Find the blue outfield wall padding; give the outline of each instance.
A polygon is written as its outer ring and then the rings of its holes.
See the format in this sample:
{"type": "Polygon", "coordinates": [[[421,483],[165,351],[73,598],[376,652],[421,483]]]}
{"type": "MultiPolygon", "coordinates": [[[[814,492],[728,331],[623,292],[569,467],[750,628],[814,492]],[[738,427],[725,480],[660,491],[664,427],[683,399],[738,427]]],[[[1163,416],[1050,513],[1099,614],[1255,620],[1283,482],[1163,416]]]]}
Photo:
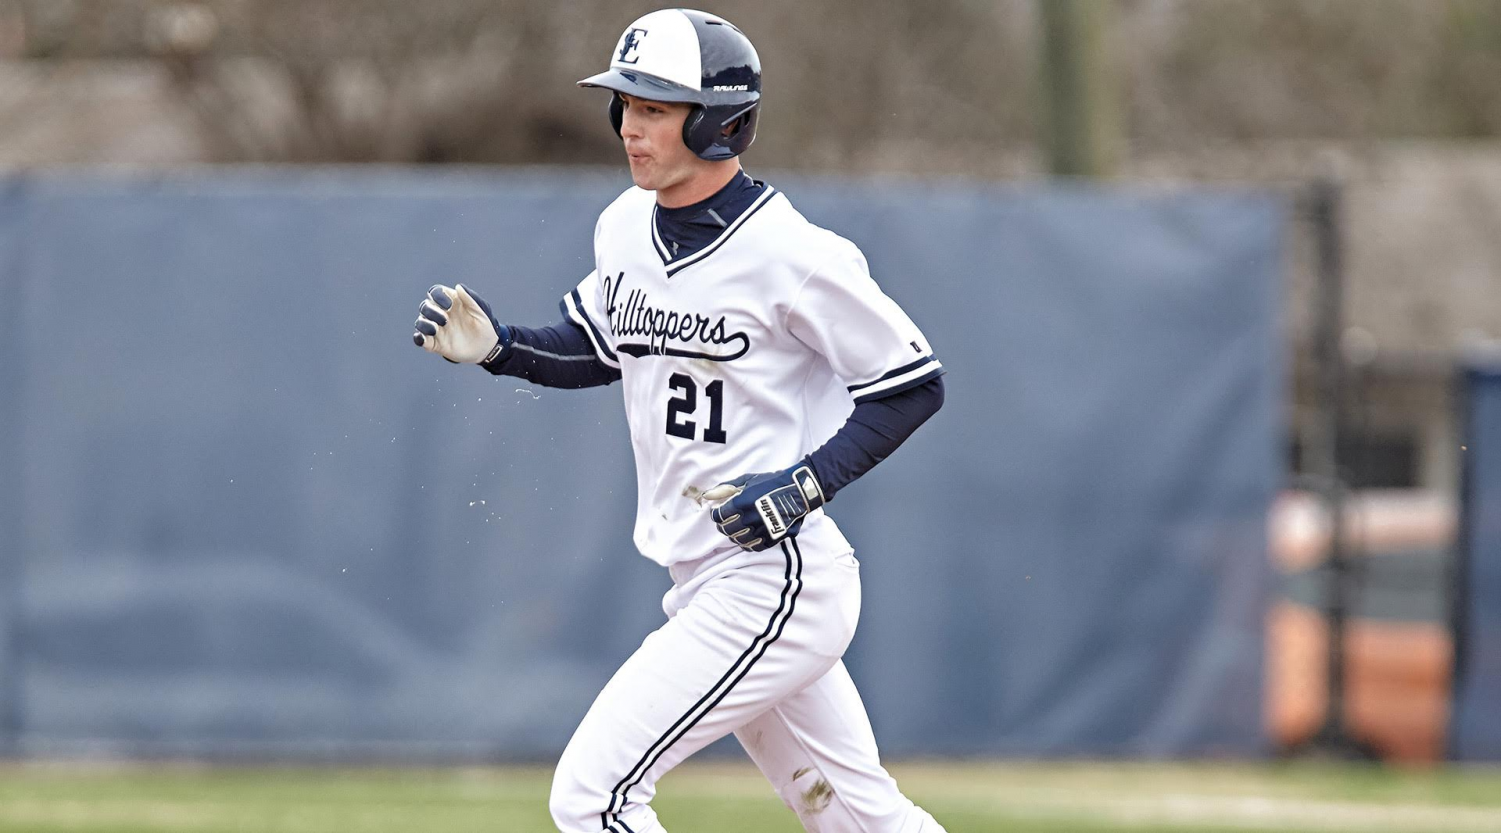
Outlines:
{"type": "MultiPolygon", "coordinates": [[[[620,174],[556,172],[257,172],[157,177],[46,176],[17,187],[24,227],[0,225],[0,248],[25,239],[15,323],[23,395],[2,424],[22,502],[6,564],[25,571],[19,691],[25,749],[188,753],[376,751],[534,759],[555,756],[613,669],[660,623],[668,577],[630,546],[635,480],[619,387],[559,392],[445,363],[410,343],[418,303],[429,284],[465,282],[484,294],[504,321],[532,325],[557,321],[557,299],[591,269],[593,221],[626,183],[620,174]]],[[[829,505],[863,562],[864,613],[848,660],[887,754],[1132,755],[1263,755],[1263,631],[1271,584],[1264,525],[1281,468],[1282,363],[1277,326],[1283,205],[1268,195],[1247,192],[1012,188],[772,177],[804,214],[861,245],[877,279],[920,323],[948,370],[946,407],[895,455],[829,505]]]]}
{"type": "Polygon", "coordinates": [[[1450,756],[1459,761],[1501,761],[1501,362],[1475,364],[1464,372],[1464,457],[1465,487],[1463,491],[1460,580],[1457,590],[1456,676],[1449,739],[1450,756]]]}
{"type": "Polygon", "coordinates": [[[22,335],[21,309],[27,286],[24,276],[25,180],[0,180],[0,297],[6,300],[0,304],[0,756],[18,753],[23,714],[21,665],[17,647],[22,631],[23,559],[26,547],[21,531],[25,492],[18,472],[22,455],[27,346],[22,335]]]}

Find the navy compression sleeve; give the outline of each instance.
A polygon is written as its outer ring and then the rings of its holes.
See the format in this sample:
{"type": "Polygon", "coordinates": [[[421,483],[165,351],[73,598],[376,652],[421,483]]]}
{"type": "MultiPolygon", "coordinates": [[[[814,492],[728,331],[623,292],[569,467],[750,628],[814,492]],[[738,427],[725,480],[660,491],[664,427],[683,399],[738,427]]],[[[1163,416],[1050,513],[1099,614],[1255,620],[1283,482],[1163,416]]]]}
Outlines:
{"type": "Polygon", "coordinates": [[[507,325],[509,346],[501,360],[480,365],[492,374],[514,376],[547,387],[575,389],[609,384],[620,379],[620,371],[600,362],[583,328],[567,320],[541,329],[507,325]]]}
{"type": "Polygon", "coordinates": [[[892,453],[924,422],[941,408],[944,400],[943,380],[941,376],[913,388],[856,405],[846,422],[827,442],[807,457],[828,501],[835,493],[868,471],[892,453]]]}

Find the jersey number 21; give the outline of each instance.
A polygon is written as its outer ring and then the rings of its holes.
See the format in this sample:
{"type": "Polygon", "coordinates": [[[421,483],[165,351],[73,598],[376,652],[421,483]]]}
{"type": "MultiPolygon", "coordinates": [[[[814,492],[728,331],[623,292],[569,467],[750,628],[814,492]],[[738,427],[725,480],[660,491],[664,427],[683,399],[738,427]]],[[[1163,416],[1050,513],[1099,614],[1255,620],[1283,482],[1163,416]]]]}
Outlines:
{"type": "MultiPolygon", "coordinates": [[[[668,402],[666,418],[666,434],[690,440],[696,439],[697,423],[688,417],[697,411],[698,386],[690,376],[675,372],[669,379],[669,388],[677,393],[668,402]]],[[[723,396],[723,380],[714,380],[703,389],[709,401],[709,413],[708,424],[703,433],[703,441],[722,444],[726,442],[726,435],[722,428],[723,396]]]]}

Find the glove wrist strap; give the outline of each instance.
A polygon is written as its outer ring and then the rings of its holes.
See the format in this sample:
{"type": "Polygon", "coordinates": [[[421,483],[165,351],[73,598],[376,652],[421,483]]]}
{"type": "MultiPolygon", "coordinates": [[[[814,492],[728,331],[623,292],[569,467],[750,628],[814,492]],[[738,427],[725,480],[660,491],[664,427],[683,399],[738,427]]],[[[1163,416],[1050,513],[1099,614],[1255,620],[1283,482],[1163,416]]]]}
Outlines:
{"type": "Polygon", "coordinates": [[[487,355],[477,363],[491,374],[499,374],[499,369],[510,357],[512,351],[510,350],[511,340],[509,329],[504,325],[496,325],[497,331],[497,343],[487,355]]]}
{"type": "Polygon", "coordinates": [[[806,501],[810,512],[824,505],[826,501],[821,485],[810,463],[804,461],[793,469],[791,473],[792,480],[806,501]]]}

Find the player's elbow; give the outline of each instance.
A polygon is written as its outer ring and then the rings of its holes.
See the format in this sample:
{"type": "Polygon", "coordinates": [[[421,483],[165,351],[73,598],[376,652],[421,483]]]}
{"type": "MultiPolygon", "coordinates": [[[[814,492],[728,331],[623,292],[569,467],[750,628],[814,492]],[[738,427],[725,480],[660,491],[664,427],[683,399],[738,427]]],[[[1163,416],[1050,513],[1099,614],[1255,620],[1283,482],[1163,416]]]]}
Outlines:
{"type": "Polygon", "coordinates": [[[940,375],[918,387],[914,391],[913,401],[916,406],[916,414],[919,418],[917,425],[924,423],[942,408],[945,400],[944,377],[940,375]]]}

